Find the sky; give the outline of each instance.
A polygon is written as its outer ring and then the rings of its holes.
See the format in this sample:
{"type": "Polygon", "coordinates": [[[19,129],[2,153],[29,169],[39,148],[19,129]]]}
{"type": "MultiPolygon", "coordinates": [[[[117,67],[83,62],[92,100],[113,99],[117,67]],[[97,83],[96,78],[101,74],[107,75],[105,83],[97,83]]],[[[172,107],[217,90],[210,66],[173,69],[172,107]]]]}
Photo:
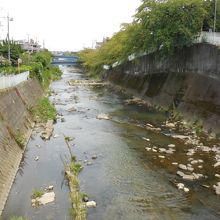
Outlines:
{"type": "Polygon", "coordinates": [[[0,0],[0,39],[5,39],[7,32],[7,24],[6,19],[2,18],[8,14],[14,19],[10,23],[10,37],[16,40],[25,39],[32,39],[36,40],[42,45],[44,40],[46,49],[54,51],[77,51],[86,47],[92,47],[95,41],[102,41],[103,37],[111,37],[113,33],[117,32],[120,28],[120,24],[123,23],[131,22],[137,8],[140,4],[142,0],[58,0],[0,0]]]}

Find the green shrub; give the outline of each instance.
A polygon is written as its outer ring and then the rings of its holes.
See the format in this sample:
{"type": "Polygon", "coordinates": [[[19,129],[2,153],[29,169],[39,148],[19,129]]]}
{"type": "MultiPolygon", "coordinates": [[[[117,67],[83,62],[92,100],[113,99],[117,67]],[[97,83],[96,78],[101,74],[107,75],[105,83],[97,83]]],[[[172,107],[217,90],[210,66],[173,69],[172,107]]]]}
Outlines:
{"type": "Polygon", "coordinates": [[[56,110],[54,106],[52,105],[47,97],[43,97],[45,98],[40,99],[36,106],[31,109],[30,110],[30,111],[35,119],[40,120],[42,122],[46,122],[51,119],[51,120],[55,120],[56,118],[56,110]]]}

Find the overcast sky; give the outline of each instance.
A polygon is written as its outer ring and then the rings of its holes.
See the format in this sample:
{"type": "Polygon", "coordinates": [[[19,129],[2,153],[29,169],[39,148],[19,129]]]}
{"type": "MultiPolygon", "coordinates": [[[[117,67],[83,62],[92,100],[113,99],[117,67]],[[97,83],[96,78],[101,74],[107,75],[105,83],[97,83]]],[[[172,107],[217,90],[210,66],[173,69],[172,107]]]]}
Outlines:
{"type": "MultiPolygon", "coordinates": [[[[35,40],[37,39],[41,44],[45,39],[45,47],[51,50],[79,50],[85,47],[91,47],[94,41],[100,41],[103,37],[110,36],[120,28],[120,24],[126,22],[131,22],[136,9],[140,4],[141,0],[58,0],[0,0],[0,17],[7,15],[7,11],[14,20],[15,21],[10,22],[10,36],[17,40],[18,39],[27,39],[28,35],[35,40]]],[[[0,20],[3,27],[0,27],[0,38],[2,39],[6,37],[7,27],[6,19],[1,18],[0,20]]]]}

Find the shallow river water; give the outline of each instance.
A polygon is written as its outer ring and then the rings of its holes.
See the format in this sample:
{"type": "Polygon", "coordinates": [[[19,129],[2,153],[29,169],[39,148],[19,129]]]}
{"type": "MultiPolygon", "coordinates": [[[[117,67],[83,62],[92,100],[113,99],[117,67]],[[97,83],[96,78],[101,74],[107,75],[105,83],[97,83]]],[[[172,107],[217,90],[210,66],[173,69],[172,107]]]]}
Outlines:
{"type": "MultiPolygon", "coordinates": [[[[125,105],[125,97],[102,87],[76,86],[70,86],[67,82],[71,79],[86,79],[73,67],[62,67],[63,73],[63,78],[57,82],[53,82],[51,88],[54,92],[50,98],[55,103],[58,113],[63,115],[65,122],[58,120],[54,127],[54,134],[58,134],[56,138],[52,137],[50,141],[43,141],[35,131],[28,145],[24,158],[9,196],[2,218],[5,220],[14,215],[26,217],[31,220],[40,220],[49,219],[58,220],[71,219],[69,215],[70,202],[68,186],[64,178],[64,161],[69,161],[68,150],[64,141],[63,135],[75,138],[72,150],[84,167],[79,176],[80,180],[81,191],[87,193],[90,199],[97,202],[97,208],[88,209],[88,220],[139,220],[204,219],[211,220],[220,219],[220,200],[213,190],[202,187],[208,180],[201,182],[184,182],[190,190],[189,194],[178,189],[173,182],[183,182],[175,173],[179,169],[171,163],[174,162],[183,163],[186,158],[186,145],[164,134],[170,131],[165,129],[158,133],[147,130],[137,125],[144,123],[149,123],[160,126],[166,119],[166,115],[137,105],[125,105]],[[34,189],[42,189],[53,184],[56,197],[54,203],[35,208],[31,207],[31,196],[34,189]],[[146,151],[146,147],[153,146],[166,147],[170,144],[176,144],[176,154],[167,155],[164,159],[157,157],[162,154],[146,151]],[[111,120],[100,120],[95,117],[101,113],[109,114],[111,120]],[[76,111],[69,112],[70,107],[74,107],[76,111]],[[92,160],[92,155],[97,155],[97,160],[92,160]],[[39,160],[35,161],[37,155],[39,160]]],[[[205,170],[205,175],[210,170],[205,170]]],[[[210,181],[213,182],[213,176],[210,181]]]]}

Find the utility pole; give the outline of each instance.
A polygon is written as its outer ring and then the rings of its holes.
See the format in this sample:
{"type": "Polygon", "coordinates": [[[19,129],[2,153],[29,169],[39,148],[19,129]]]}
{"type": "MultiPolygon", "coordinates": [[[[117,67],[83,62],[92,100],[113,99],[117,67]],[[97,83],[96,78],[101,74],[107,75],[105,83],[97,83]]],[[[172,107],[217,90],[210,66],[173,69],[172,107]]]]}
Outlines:
{"type": "Polygon", "coordinates": [[[216,24],[217,10],[217,0],[215,0],[215,4],[214,15],[214,32],[216,32],[216,24]]]}
{"type": "Polygon", "coordinates": [[[216,24],[217,10],[217,0],[215,0],[215,4],[214,13],[214,29],[213,27],[214,32],[213,35],[214,33],[213,38],[213,42],[215,45],[215,41],[216,29],[216,24]]]}
{"type": "Polygon", "coordinates": [[[8,58],[9,64],[11,62],[10,47],[10,23],[9,25],[10,21],[13,21],[13,18],[10,18],[8,13],[7,17],[0,17],[1,18],[8,20],[7,21],[7,34],[8,48],[8,58]]]}
{"type": "Polygon", "coordinates": [[[10,31],[9,24],[10,18],[9,17],[9,13],[7,16],[7,25],[8,29],[7,33],[8,39],[8,58],[9,64],[11,62],[10,49],[10,40],[9,29],[10,31]]]}
{"type": "Polygon", "coordinates": [[[10,18],[9,15],[9,13],[6,18],[7,20],[7,33],[8,47],[8,58],[9,64],[11,61],[10,46],[10,21],[13,21],[13,18],[10,18]]]}

